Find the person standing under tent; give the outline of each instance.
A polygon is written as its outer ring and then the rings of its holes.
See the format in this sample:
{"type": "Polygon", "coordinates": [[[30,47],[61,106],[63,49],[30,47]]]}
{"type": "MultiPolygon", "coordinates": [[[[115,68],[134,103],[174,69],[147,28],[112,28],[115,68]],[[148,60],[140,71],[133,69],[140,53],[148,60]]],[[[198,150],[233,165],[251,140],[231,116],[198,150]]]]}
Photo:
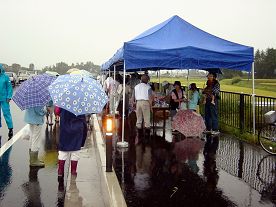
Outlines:
{"type": "Polygon", "coordinates": [[[80,150],[87,135],[87,126],[86,119],[85,115],[81,115],[77,116],[70,112],[64,109],[59,109],[61,110],[60,117],[60,135],[58,149],[59,150],[58,155],[58,177],[59,179],[63,179],[64,175],[64,166],[66,161],[68,157],[70,157],[71,165],[71,175],[76,176],[77,176],[77,167],[80,156],[79,157],[80,150]]]}
{"type": "MultiPolygon", "coordinates": [[[[117,74],[116,77],[116,79],[119,83],[119,85],[116,92],[116,109],[119,113],[122,118],[123,106],[123,77],[121,75],[117,74]]],[[[129,109],[129,105],[130,89],[129,85],[126,84],[125,87],[125,116],[128,117],[129,109]]],[[[126,78],[126,82],[127,82],[129,78],[127,76],[126,78]]]]}
{"type": "Polygon", "coordinates": [[[134,89],[136,85],[138,85],[141,81],[139,78],[139,74],[137,72],[133,72],[135,73],[131,74],[130,80],[127,82],[126,82],[130,87],[130,91],[131,89],[130,93],[133,94],[134,89]]]}
{"type": "Polygon", "coordinates": [[[207,86],[203,91],[206,97],[205,106],[205,120],[206,124],[207,132],[214,134],[214,135],[219,134],[218,127],[218,102],[220,90],[220,85],[217,79],[215,78],[217,77],[215,73],[211,73],[211,71],[207,76],[208,80],[207,81],[207,86]]]}
{"type": "Polygon", "coordinates": [[[148,84],[149,80],[149,76],[144,74],[141,78],[141,83],[135,86],[133,96],[134,94],[134,100],[136,103],[136,113],[137,119],[136,126],[140,131],[142,128],[142,123],[144,120],[144,125],[146,134],[150,135],[150,113],[152,110],[152,104],[153,100],[152,91],[150,85],[148,84]]]}
{"type": "Polygon", "coordinates": [[[196,112],[198,103],[200,98],[200,96],[198,88],[197,89],[196,83],[191,83],[189,87],[189,89],[191,92],[190,98],[188,104],[188,109],[190,109],[196,112]]]}
{"type": "Polygon", "coordinates": [[[184,91],[182,90],[180,81],[175,81],[174,85],[175,89],[173,91],[172,89],[171,96],[170,107],[171,113],[171,117],[174,117],[176,115],[177,111],[177,110],[181,109],[181,104],[184,103],[185,103],[186,97],[184,91]]]}
{"type": "Polygon", "coordinates": [[[110,86],[111,82],[112,84],[113,78],[111,73],[111,75],[107,74],[106,79],[105,79],[103,84],[103,88],[108,95],[110,88],[110,86]]]}
{"type": "Polygon", "coordinates": [[[13,94],[13,91],[11,82],[9,78],[6,74],[4,68],[2,64],[0,64],[0,110],[2,109],[5,120],[9,130],[8,135],[8,136],[10,139],[13,135],[13,124],[12,117],[10,111],[10,104],[9,104],[13,94]]]}
{"type": "Polygon", "coordinates": [[[46,115],[46,111],[44,107],[38,106],[37,107],[33,107],[28,109],[26,109],[24,120],[28,125],[29,123],[30,135],[30,145],[29,150],[30,162],[30,166],[33,167],[43,167],[45,166],[44,162],[39,160],[38,157],[40,147],[42,126],[44,123],[44,116],[46,115]]]}

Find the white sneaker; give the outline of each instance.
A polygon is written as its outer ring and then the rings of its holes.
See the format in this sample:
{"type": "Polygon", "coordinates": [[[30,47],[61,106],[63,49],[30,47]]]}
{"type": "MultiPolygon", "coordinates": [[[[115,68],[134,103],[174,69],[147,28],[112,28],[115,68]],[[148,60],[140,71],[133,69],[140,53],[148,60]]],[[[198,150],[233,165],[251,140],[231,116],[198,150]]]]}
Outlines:
{"type": "Polygon", "coordinates": [[[221,133],[217,130],[215,131],[211,131],[211,134],[214,135],[219,135],[221,133]]]}

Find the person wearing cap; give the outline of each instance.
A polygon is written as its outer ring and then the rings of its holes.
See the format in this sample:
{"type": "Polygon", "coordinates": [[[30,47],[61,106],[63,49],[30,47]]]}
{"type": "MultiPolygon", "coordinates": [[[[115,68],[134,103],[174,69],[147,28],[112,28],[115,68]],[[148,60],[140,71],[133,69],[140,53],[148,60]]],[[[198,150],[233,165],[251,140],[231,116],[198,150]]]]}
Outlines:
{"type": "Polygon", "coordinates": [[[9,130],[8,135],[8,136],[10,139],[13,135],[13,124],[12,117],[10,111],[10,104],[9,104],[13,94],[13,90],[11,82],[9,78],[6,74],[4,68],[2,64],[0,64],[0,108],[1,106],[0,110],[2,109],[5,120],[9,130]]]}
{"type": "Polygon", "coordinates": [[[220,89],[220,85],[216,78],[217,77],[215,73],[210,72],[207,76],[207,84],[206,82],[207,87],[203,90],[203,95],[204,93],[206,97],[205,106],[205,120],[207,131],[207,133],[215,134],[213,135],[219,134],[218,127],[218,101],[220,89]]]}
{"type": "Polygon", "coordinates": [[[141,76],[141,83],[140,83],[134,87],[134,94],[133,92],[134,98],[135,103],[136,101],[136,113],[137,119],[136,126],[138,129],[142,129],[142,123],[144,120],[144,126],[148,131],[150,128],[150,113],[152,109],[152,100],[153,102],[152,91],[150,85],[148,84],[149,80],[149,76],[145,74],[141,76]]]}
{"type": "Polygon", "coordinates": [[[174,85],[175,89],[173,91],[172,89],[171,96],[170,106],[171,112],[171,116],[174,117],[174,116],[177,112],[177,110],[181,108],[181,103],[185,102],[185,96],[184,92],[181,88],[181,84],[180,81],[175,81],[174,85]]]}

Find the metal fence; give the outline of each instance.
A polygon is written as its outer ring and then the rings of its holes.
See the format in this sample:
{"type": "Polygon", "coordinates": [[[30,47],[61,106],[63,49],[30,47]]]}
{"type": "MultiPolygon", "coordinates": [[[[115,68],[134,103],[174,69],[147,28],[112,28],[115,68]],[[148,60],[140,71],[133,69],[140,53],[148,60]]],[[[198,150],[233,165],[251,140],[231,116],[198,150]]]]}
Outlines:
{"type": "MultiPolygon", "coordinates": [[[[253,132],[253,120],[252,99],[253,101],[252,95],[242,93],[238,93],[223,91],[220,92],[219,109],[218,107],[219,113],[219,119],[220,123],[226,124],[226,125],[237,128],[241,131],[249,132],[249,133],[253,132]]],[[[264,114],[271,110],[276,110],[276,98],[271,97],[259,96],[255,96],[255,101],[256,131],[264,124],[264,114]]],[[[204,115],[204,110],[202,106],[200,112],[204,115]]]]}

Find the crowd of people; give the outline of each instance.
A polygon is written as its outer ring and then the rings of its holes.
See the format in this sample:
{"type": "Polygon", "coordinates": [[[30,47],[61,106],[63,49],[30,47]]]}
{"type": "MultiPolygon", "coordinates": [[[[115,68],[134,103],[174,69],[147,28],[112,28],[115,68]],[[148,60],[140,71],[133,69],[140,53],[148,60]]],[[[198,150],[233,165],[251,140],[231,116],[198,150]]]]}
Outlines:
{"type": "MultiPolygon", "coordinates": [[[[137,118],[136,125],[138,132],[143,131],[149,135],[151,124],[151,114],[154,106],[164,106],[169,107],[172,119],[181,110],[191,110],[198,113],[198,104],[205,104],[205,120],[207,132],[218,134],[218,103],[220,86],[215,73],[208,73],[207,78],[206,87],[200,92],[195,83],[190,84],[188,90],[184,90],[180,81],[175,81],[173,85],[166,81],[161,84],[154,83],[150,83],[150,78],[147,73],[141,75],[135,72],[125,77],[125,88],[123,84],[124,78],[118,72],[113,79],[114,74],[109,74],[103,83],[103,87],[109,98],[109,103],[106,108],[110,114],[117,114],[122,118],[127,117],[131,112],[135,113],[137,118]],[[125,96],[125,106],[123,106],[123,99],[125,96]]],[[[30,166],[41,167],[45,166],[44,162],[38,159],[42,127],[45,121],[45,117],[47,117],[47,124],[53,125],[53,114],[55,114],[55,121],[60,123],[60,130],[58,162],[58,176],[63,178],[64,172],[64,163],[71,153],[71,171],[72,175],[77,175],[76,171],[79,158],[79,152],[85,141],[87,133],[87,124],[85,115],[77,116],[66,110],[55,106],[51,100],[47,105],[43,106],[33,107],[26,109],[24,120],[29,126],[30,140],[29,152],[30,158],[30,166]]],[[[6,121],[9,131],[8,135],[10,139],[13,135],[13,126],[9,103],[12,98],[13,92],[12,86],[8,76],[5,73],[4,68],[0,64],[0,107],[6,121]]],[[[2,127],[1,122],[0,118],[0,127],[2,127]]]]}
{"type": "MultiPolygon", "coordinates": [[[[150,127],[152,107],[157,106],[168,106],[170,110],[170,115],[172,120],[179,110],[190,110],[199,113],[199,105],[204,105],[204,116],[206,127],[206,133],[217,134],[219,133],[218,128],[218,102],[220,89],[220,85],[218,81],[215,73],[210,72],[207,76],[206,87],[201,90],[198,89],[196,83],[191,83],[188,88],[188,90],[185,90],[180,81],[175,81],[173,85],[167,81],[165,81],[161,84],[150,82],[150,78],[147,73],[140,75],[136,72],[126,76],[125,93],[125,116],[127,117],[129,113],[135,110],[137,118],[136,126],[138,131],[143,127],[147,133],[150,127]]],[[[123,78],[118,72],[113,80],[114,74],[108,74],[103,84],[104,89],[109,97],[109,103],[108,108],[110,114],[119,114],[122,118],[123,114],[122,112],[123,104],[123,78]]]]}

